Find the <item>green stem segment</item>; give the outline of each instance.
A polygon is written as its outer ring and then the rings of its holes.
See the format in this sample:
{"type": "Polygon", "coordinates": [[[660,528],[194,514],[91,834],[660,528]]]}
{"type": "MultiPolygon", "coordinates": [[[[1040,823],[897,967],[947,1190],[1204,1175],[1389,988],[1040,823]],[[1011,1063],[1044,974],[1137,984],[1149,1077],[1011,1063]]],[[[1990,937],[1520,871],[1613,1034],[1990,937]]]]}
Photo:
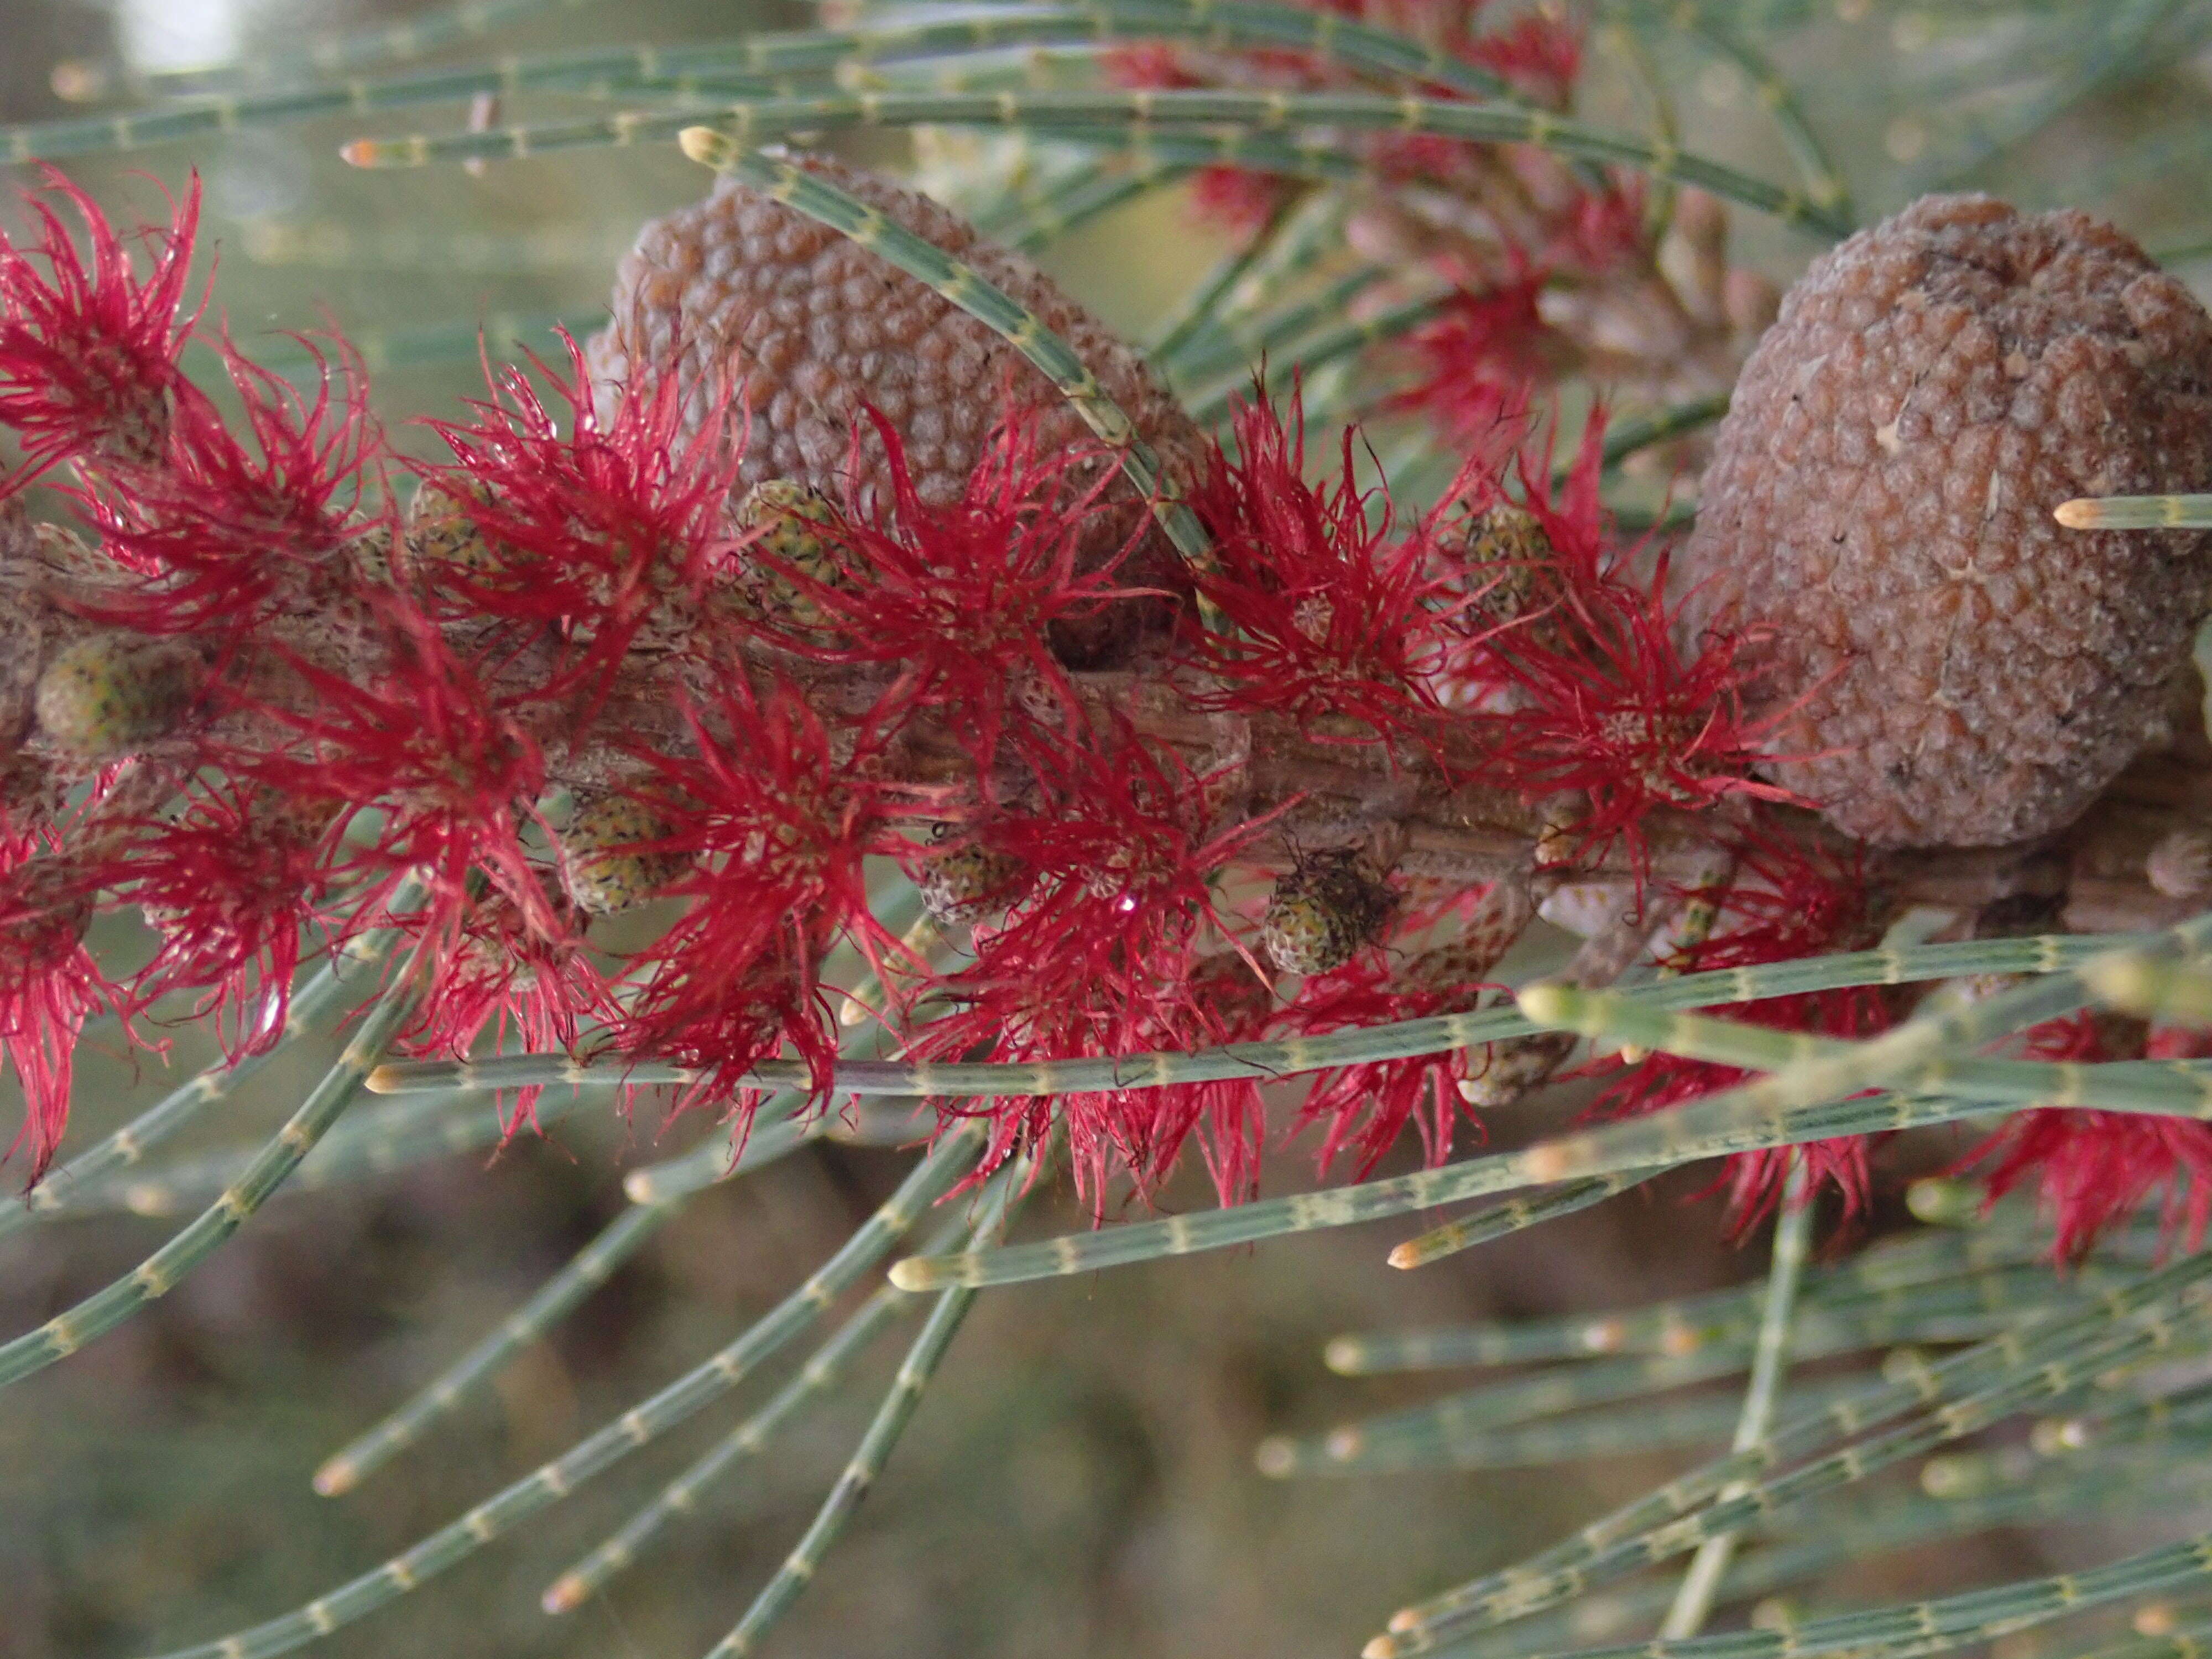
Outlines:
{"type": "MultiPolygon", "coordinates": [[[[635,1255],[681,1206],[682,1199],[630,1206],[520,1308],[393,1413],[323,1463],[313,1477],[314,1490],[323,1496],[338,1496],[419,1439],[427,1429],[453,1411],[521,1349],[556,1325],[635,1255]]],[[[796,1151],[819,1134],[832,1119],[821,1115],[805,1122],[783,1121],[757,1127],[732,1174],[760,1168],[796,1151]]]]}
{"type": "MultiPolygon", "coordinates": [[[[1273,133],[1306,126],[1422,134],[1478,143],[1524,143],[1582,160],[1624,165],[1670,182],[1691,185],[1825,236],[1847,235],[1851,224],[1792,187],[1779,186],[1701,155],[1541,110],[1452,100],[1355,93],[1288,93],[1209,88],[1201,90],[1056,92],[1027,96],[1016,94],[878,94],[757,100],[732,105],[720,115],[723,141],[737,153],[805,131],[927,124],[1001,125],[1044,130],[1058,127],[1233,126],[1273,133]]],[[[626,112],[593,119],[454,134],[359,141],[346,147],[346,159],[363,167],[408,167],[453,161],[516,159],[564,149],[617,147],[678,138],[701,118],[696,110],[661,113],[626,112]]]]}
{"type": "MultiPolygon", "coordinates": [[[[1327,1036],[1233,1045],[1189,1052],[1158,1052],[1014,1065],[840,1061],[832,1092],[900,1097],[1044,1096],[1246,1079],[1265,1081],[1334,1066],[1424,1055],[1534,1033],[1541,1028],[1515,1008],[1506,1007],[1395,1023],[1327,1036]]],[[[1734,1005],[1804,992],[1869,985],[1897,985],[1966,975],[2056,974],[2158,934],[2094,937],[2056,935],[1881,949],[1686,975],[1620,993],[1641,1006],[1668,1010],[1734,1005]]],[[[368,1083],[380,1094],[463,1088],[500,1090],[532,1085],[586,1087],[683,1085],[699,1081],[699,1073],[683,1066],[648,1061],[580,1061],[564,1053],[548,1053],[465,1062],[410,1062],[381,1066],[368,1083]]],[[[763,1061],[740,1080],[744,1087],[807,1088],[812,1079],[804,1061],[763,1061]]]]}
{"type": "Polygon", "coordinates": [[[983,1144],[982,1127],[970,1121],[950,1128],[887,1201],[809,1279],[729,1346],[537,1471],[503,1490],[385,1564],[281,1618],[166,1656],[163,1659],[264,1659],[300,1648],[388,1605],[569,1494],[576,1487],[739,1385],[756,1368],[818,1319],[842,1292],[872,1268],[926,1210],[964,1176],[983,1144]]]}
{"type": "Polygon", "coordinates": [[[167,1293],[216,1252],[267,1200],[363,1091],[364,1081],[412,1006],[419,957],[398,982],[387,988],[324,1079],[238,1178],[212,1205],[132,1272],[31,1332],[0,1346],[0,1387],[21,1380],[68,1356],[167,1293]]]}
{"type": "MultiPolygon", "coordinates": [[[[799,1542],[729,1634],[710,1650],[705,1659],[738,1659],[749,1653],[816,1577],[823,1557],[842,1533],[884,1469],[972,1304],[974,1292],[956,1289],[942,1294],[902,1363],[860,1443],[799,1542]]],[[[985,1200],[972,1237],[986,1248],[1003,1235],[1012,1200],[1027,1187],[1027,1163],[1004,1173],[985,1200]]]]}
{"type": "MultiPolygon", "coordinates": [[[[1739,1454],[1747,1451],[1765,1438],[1779,1395],[1788,1358],[1797,1294],[1808,1249],[1814,1206],[1808,1194],[1807,1161],[1802,1154],[1792,1154],[1777,1222],[1771,1262],[1753,1352],[1750,1379],[1730,1449],[1739,1454]]],[[[1693,1637],[1702,1627],[1741,1535],[1729,1531],[1707,1540],[1697,1551],[1661,1629],[1662,1639],[1693,1637]]],[[[1742,1495],[1739,1490],[1723,1488],[1723,1500],[1742,1495]]]]}

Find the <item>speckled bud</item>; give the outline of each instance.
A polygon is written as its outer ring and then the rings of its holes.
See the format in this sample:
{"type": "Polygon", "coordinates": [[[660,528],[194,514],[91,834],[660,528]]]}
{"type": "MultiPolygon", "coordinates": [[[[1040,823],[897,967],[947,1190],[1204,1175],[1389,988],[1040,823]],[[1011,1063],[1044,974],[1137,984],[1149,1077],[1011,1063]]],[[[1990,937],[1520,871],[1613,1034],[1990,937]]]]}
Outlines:
{"type": "Polygon", "coordinates": [[[1839,828],[1881,846],[2002,844],[2053,832],[2071,822],[2152,734],[2212,577],[2212,542],[2197,532],[2069,532],[2051,519],[2057,504],[2079,495],[2200,491],[2212,486],[2212,318],[2119,232],[2078,211],[2024,216],[1986,197],[1926,198],[1815,260],[1744,368],[1702,488],[1697,526],[1676,568],[1690,589],[1689,622],[1773,627],[1762,707],[1781,716],[1768,744],[1774,781],[1814,800],[1839,828]]]}
{"type": "Polygon", "coordinates": [[[1025,886],[1026,868],[1020,860],[971,841],[927,858],[916,870],[915,878],[926,910],[942,927],[971,927],[1003,910],[1020,896],[1025,886]]]}
{"type": "Polygon", "coordinates": [[[64,649],[47,663],[39,678],[35,697],[36,724],[46,738],[69,757],[83,761],[105,761],[136,751],[175,731],[189,711],[203,681],[204,665],[194,651],[180,644],[112,633],[92,635],[64,649]]]}
{"type": "Polygon", "coordinates": [[[1555,552],[1540,519],[1528,509],[1510,501],[1494,502],[1465,526],[1462,553],[1474,580],[1486,583],[1477,605],[1492,622],[1514,621],[1542,603],[1538,592],[1540,571],[1555,552]]]}
{"type": "Polygon", "coordinates": [[[611,915],[648,902],[683,877],[691,866],[691,860],[681,853],[650,844],[667,838],[672,830],[664,818],[644,803],[627,794],[608,793],[580,802],[560,835],[562,879],[568,895],[580,909],[592,915],[611,915]]]}
{"type": "MultiPolygon", "coordinates": [[[[612,390],[645,367],[672,364],[694,421],[732,390],[744,407],[740,485],[796,480],[842,500],[848,473],[863,511],[887,503],[888,457],[862,413],[872,410],[896,431],[920,501],[945,506],[963,496],[989,432],[1012,403],[1038,410],[1041,454],[1096,441],[1060,392],[1004,338],[874,252],[733,178],[723,177],[707,200],[648,223],[619,270],[609,327],[590,343],[593,376],[612,390]]],[[[982,240],[971,226],[930,199],[828,157],[800,156],[799,164],[973,269],[1036,313],[1073,349],[1160,457],[1171,479],[1187,487],[1199,473],[1204,452],[1199,432],[1136,353],[1086,313],[1024,258],[982,240]]],[[[1176,588],[1180,563],[1124,481],[1108,486],[1115,507],[1091,515],[1082,530],[1079,563],[1087,570],[1121,555],[1134,532],[1139,538],[1121,570],[1126,586],[1176,588]]],[[[1119,658],[1173,617],[1168,600],[1126,600],[1054,626],[1053,644],[1073,665],[1095,666],[1119,658]]],[[[1109,461],[1071,468],[1067,489],[1085,489],[1109,461]]]]}
{"type": "Polygon", "coordinates": [[[1307,975],[1326,972],[1344,964],[1379,932],[1396,908],[1396,895],[1358,849],[1339,848],[1305,857],[1275,883],[1260,933],[1261,945],[1276,965],[1287,971],[1307,975]]]}
{"type": "MultiPolygon", "coordinates": [[[[733,508],[732,515],[740,532],[751,535],[747,554],[757,551],[823,586],[840,586],[843,573],[823,532],[840,518],[833,504],[822,492],[797,479],[766,479],[749,489],[733,508]]],[[[744,556],[747,592],[755,604],[769,617],[805,628],[822,621],[821,606],[781,572],[762,567],[757,560],[744,556]]]]}
{"type": "Polygon", "coordinates": [[[479,526],[473,509],[493,501],[489,489],[477,480],[432,477],[422,480],[408,503],[398,543],[408,572],[420,579],[434,579],[441,574],[480,579],[498,568],[499,557],[479,526]]]}

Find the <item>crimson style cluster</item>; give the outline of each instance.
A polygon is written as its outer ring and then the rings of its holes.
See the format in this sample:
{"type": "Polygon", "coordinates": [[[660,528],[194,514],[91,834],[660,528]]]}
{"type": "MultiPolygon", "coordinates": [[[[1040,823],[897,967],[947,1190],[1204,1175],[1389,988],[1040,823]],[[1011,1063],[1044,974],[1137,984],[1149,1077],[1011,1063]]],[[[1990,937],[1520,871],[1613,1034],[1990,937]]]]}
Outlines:
{"type": "MultiPolygon", "coordinates": [[[[35,1178],[64,1131],[72,1043],[103,1009],[147,1032],[181,998],[241,1057],[274,1042],[301,958],[381,927],[405,934],[422,977],[403,1052],[455,1055],[490,1033],[514,1046],[682,1060],[702,1073],[690,1097],[742,1114],[757,1060],[798,1055],[828,1102],[844,1005],[823,969],[846,945],[878,970],[878,1019],[906,1055],[1012,1061],[1208,1047],[1468,1009],[1547,896],[1595,878],[1620,890],[1631,948],[1577,959],[1591,983],[1617,971],[1717,869],[1737,871],[1712,939],[1683,943],[1675,966],[1736,965],[1867,943],[1891,909],[1857,855],[1759,769],[1770,719],[1746,714],[1758,619],[1689,629],[1661,552],[1611,538],[1598,499],[1603,420],[1592,421],[1557,492],[1533,442],[1475,450],[1437,509],[1410,519],[1361,482],[1354,442],[1310,457],[1294,398],[1239,406],[1228,447],[1203,440],[1132,354],[1042,278],[921,198],[829,161],[806,161],[881,211],[985,270],[1048,319],[1129,412],[1212,544],[1188,562],[1037,371],[918,282],[742,185],[648,228],[623,271],[607,335],[493,379],[410,488],[341,341],[307,393],[252,363],[189,288],[198,185],[164,228],[123,235],[75,185],[52,177],[33,246],[0,247],[0,416],[21,450],[0,508],[0,1037],[30,1101],[20,1146],[35,1178]],[[97,911],[141,910],[157,941],[143,968],[118,975],[83,942],[97,911]],[[919,884],[935,933],[893,937],[867,904],[886,860],[919,884]],[[618,956],[593,942],[599,919],[653,905],[649,942],[618,956]],[[185,375],[188,346],[222,367],[222,403],[185,375]]],[[[939,1105],[990,1115],[998,1161],[1064,1125],[1079,1181],[1097,1202],[1117,1174],[1150,1190],[1194,1139],[1226,1199],[1250,1192],[1269,1129],[1259,1086],[1233,1083],[939,1105]]],[[[1543,1080],[1565,1050],[1547,1040],[1322,1073],[1297,1118],[1364,1170],[1413,1121],[1438,1159],[1466,1112],[1543,1080]]],[[[1894,1011],[1857,994],[1753,1008],[1748,1017],[1856,1034],[1894,1011]]],[[[1644,1108],[1710,1085],[1703,1073],[1650,1061],[1612,1103],[1644,1108]]],[[[1847,1194],[1864,1192],[1863,1147],[1823,1158],[1847,1194]]],[[[1777,1167],[1753,1160],[1735,1174],[1747,1206],[1771,1194],[1777,1167]]]]}

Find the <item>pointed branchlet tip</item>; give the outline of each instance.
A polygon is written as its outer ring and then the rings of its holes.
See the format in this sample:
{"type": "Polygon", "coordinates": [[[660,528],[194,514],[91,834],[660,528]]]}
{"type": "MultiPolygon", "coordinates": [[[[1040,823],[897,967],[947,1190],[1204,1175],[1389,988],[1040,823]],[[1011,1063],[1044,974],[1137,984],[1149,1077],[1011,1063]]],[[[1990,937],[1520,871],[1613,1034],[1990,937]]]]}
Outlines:
{"type": "Polygon", "coordinates": [[[1371,1638],[1361,1650],[1361,1659],[1397,1659],[1400,1645],[1392,1635],[1379,1635],[1371,1638]]]}
{"type": "Polygon", "coordinates": [[[1297,1460],[1293,1443],[1285,1436],[1270,1436],[1261,1441],[1255,1450],[1255,1463],[1258,1472],[1267,1478],[1277,1480],[1286,1479],[1294,1472],[1297,1460]]]}
{"type": "Polygon", "coordinates": [[[734,157],[737,149],[727,135],[711,126],[701,125],[684,129],[678,135],[678,145],[684,155],[696,163],[719,170],[728,165],[734,157]]]}
{"type": "Polygon", "coordinates": [[[1393,1248],[1386,1258],[1387,1265],[1395,1269],[1408,1270],[1422,1266],[1433,1258],[1431,1246],[1437,1235],[1433,1233],[1402,1242],[1393,1248]]]}
{"type": "Polygon", "coordinates": [[[1542,1143],[1527,1149],[1521,1156],[1522,1167],[1528,1183],[1540,1185],[1559,1182],[1576,1173],[1579,1161],[1574,1139],[1564,1139],[1542,1143]]]}
{"type": "Polygon", "coordinates": [[[641,1170],[630,1172],[623,1178],[623,1188],[625,1196],[631,1204],[642,1205],[655,1202],[661,1196],[648,1170],[641,1170]]]}
{"type": "Polygon", "coordinates": [[[889,1273],[890,1282],[896,1288],[908,1291],[921,1291],[936,1287],[938,1280],[930,1263],[925,1258],[909,1257],[893,1265],[889,1273]]]}
{"type": "Polygon", "coordinates": [[[2189,529],[2212,527],[2212,495],[2192,495],[2076,498],[2062,503],[2053,510],[2053,518],[2063,527],[2076,530],[2189,529]]]}
{"type": "Polygon", "coordinates": [[[377,164],[378,147],[374,140],[363,138],[349,142],[340,147],[339,154],[342,161],[350,166],[357,167],[370,167],[377,164]]]}
{"type": "Polygon", "coordinates": [[[1325,1368],[1340,1376],[1364,1375],[1365,1345],[1359,1338],[1346,1335],[1332,1339],[1324,1348],[1325,1368]]]}
{"type": "Polygon", "coordinates": [[[1516,1006],[1524,1016],[1539,1025],[1556,1028],[1565,1022],[1573,1000],[1567,988],[1557,984],[1540,981],[1522,988],[1516,994],[1516,1006]]]}
{"type": "Polygon", "coordinates": [[[349,1492],[359,1483],[360,1473],[356,1465],[347,1457],[341,1455],[331,1459],[317,1469],[312,1479],[312,1488],[319,1496],[328,1498],[341,1496],[349,1492]]]}
{"type": "Polygon", "coordinates": [[[591,1587],[575,1574],[565,1574],[550,1585],[541,1596],[541,1608],[549,1615],[559,1616],[573,1612],[588,1598],[591,1587]]]}
{"type": "Polygon", "coordinates": [[[1912,1216],[1924,1224],[1953,1227],[1972,1226],[1982,1218],[1982,1194],[1977,1184],[1954,1177],[1929,1176],[1913,1181],[1906,1188],[1906,1205],[1912,1216]]]}
{"type": "Polygon", "coordinates": [[[110,65],[92,59],[68,58],[55,64],[50,74],[49,85],[55,96],[68,103],[85,103],[99,100],[117,89],[117,79],[110,65]]]}
{"type": "Polygon", "coordinates": [[[388,1094],[399,1092],[401,1089],[400,1075],[393,1066],[383,1065],[371,1070],[364,1080],[364,1086],[369,1092],[376,1094],[388,1094]]]}

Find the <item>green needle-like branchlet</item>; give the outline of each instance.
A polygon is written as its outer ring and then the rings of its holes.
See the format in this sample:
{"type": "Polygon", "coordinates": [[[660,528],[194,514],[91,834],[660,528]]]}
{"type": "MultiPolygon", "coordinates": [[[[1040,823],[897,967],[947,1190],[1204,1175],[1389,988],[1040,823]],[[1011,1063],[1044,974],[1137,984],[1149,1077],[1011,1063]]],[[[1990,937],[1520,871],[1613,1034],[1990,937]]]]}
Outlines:
{"type": "MultiPolygon", "coordinates": [[[[733,104],[717,117],[726,143],[739,154],[801,131],[926,124],[1002,125],[1038,130],[1066,127],[1237,126],[1273,132],[1316,126],[1422,134],[1475,142],[1525,143],[1580,160],[1623,164],[1669,182],[1689,184],[1824,236],[1847,235],[1850,225],[1795,188],[1778,185],[1704,156],[1547,112],[1505,105],[1356,93],[1267,93],[1212,88],[1201,90],[969,94],[869,94],[759,100],[733,104]]],[[[702,118],[696,110],[670,112],[628,112],[604,118],[459,133],[358,141],[347,148],[347,159],[365,167],[407,167],[458,161],[514,159],[569,149],[617,147],[673,140],[702,118]]]]}
{"type": "MultiPolygon", "coordinates": [[[[841,1535],[883,1470],[972,1304],[974,1292],[957,1289],[940,1295],[854,1454],[806,1532],[731,1632],[709,1650],[706,1659],[738,1659],[749,1653],[816,1577],[824,1555],[841,1535]]],[[[1012,1205],[1026,1189],[1031,1164],[1025,1159],[1002,1174],[981,1202],[973,1239],[986,1247],[1003,1234],[1012,1205]]]]}
{"type": "Polygon", "coordinates": [[[2197,529],[2212,527],[2212,495],[2179,495],[2077,498],[2062,504],[2053,511],[2057,520],[2066,528],[2087,530],[2150,529],[2197,529]]]}
{"type": "MultiPolygon", "coordinates": [[[[689,1468],[613,1534],[549,1585],[542,1601],[546,1612],[557,1614],[572,1611],[616,1575],[637,1561],[643,1547],[672,1522],[695,1511],[702,1491],[747,1459],[760,1455],[785,1423],[823,1397],[842,1380],[847,1365],[895,1320],[919,1304],[921,1299],[886,1282],[872,1293],[777,1393],[689,1468]]],[[[965,1216],[937,1231],[923,1248],[943,1249],[972,1230],[965,1216]]]]}
{"type": "MultiPolygon", "coordinates": [[[[1019,1065],[840,1062],[834,1092],[902,1097],[1042,1096],[1241,1079],[1268,1080],[1333,1066],[1431,1054],[1533,1033],[1540,1029],[1515,1009],[1501,1008],[1389,1024],[1322,1037],[1241,1044],[1187,1053],[1164,1052],[1019,1065]]],[[[2129,944],[2161,935],[2094,936],[2056,935],[1874,950],[1684,975],[1621,992],[1644,1006],[1666,1009],[1718,1006],[1815,990],[1908,983],[1966,975],[2056,974],[2129,944]]],[[[580,1061],[567,1054],[540,1054],[465,1062],[407,1062],[381,1066],[369,1080],[372,1090],[384,1094],[467,1087],[682,1085],[699,1080],[688,1068],[653,1062],[580,1061]]],[[[806,1087],[812,1079],[802,1061],[768,1061],[753,1067],[742,1081],[747,1087],[806,1087]]]]}
{"type": "Polygon", "coordinates": [[[1439,1226],[1395,1246],[1387,1258],[1390,1266],[1405,1270],[1423,1266],[1516,1231],[1590,1207],[1614,1195],[1658,1176],[1662,1169],[1623,1170],[1565,1183],[1546,1191],[1486,1207],[1461,1220],[1439,1226]]]}
{"type": "MultiPolygon", "coordinates": [[[[340,1495],[422,1436],[427,1429],[458,1407],[480,1383],[577,1308],[678,1212],[682,1200],[630,1206],[516,1310],[397,1411],[325,1462],[313,1476],[314,1490],[325,1496],[340,1495]]],[[[786,1120],[756,1127],[732,1174],[763,1168],[817,1138],[830,1119],[819,1115],[802,1123],[786,1120]]]]}
{"type": "Polygon", "coordinates": [[[982,1129],[971,1121],[949,1129],[895,1192],[825,1264],[732,1344],[533,1474],[502,1490],[392,1559],[286,1615],[223,1638],[164,1656],[164,1659],[264,1659],[304,1646],[389,1604],[477,1551],[741,1383],[758,1365],[809,1327],[890,1250],[927,1208],[963,1178],[982,1146],[982,1129]]]}
{"type": "MultiPolygon", "coordinates": [[[[1730,1448],[1739,1454],[1765,1440],[1773,1417],[1792,1346],[1802,1271],[1809,1249],[1813,1213],[1805,1158],[1792,1155],[1777,1221],[1771,1266],[1751,1355],[1750,1377],[1730,1448]]],[[[1662,1638],[1688,1638],[1703,1627],[1741,1535],[1730,1530],[1710,1537],[1699,1545],[1660,1630],[1662,1638]]],[[[1726,1487],[1721,1495],[1723,1501],[1740,1493],[1726,1487]]]]}
{"type": "Polygon", "coordinates": [[[387,988],[332,1066],[285,1124],[208,1209],[127,1275],[26,1334],[0,1346],[0,1387],[20,1380],[70,1354],[165,1294],[205,1261],[265,1202],[363,1091],[364,1080],[412,1006],[416,964],[411,964],[397,982],[387,988]]]}
{"type": "MultiPolygon", "coordinates": [[[[1366,75],[1445,86],[1474,98],[1510,98],[1505,84],[1486,70],[1401,33],[1326,13],[1248,0],[1098,0],[856,29],[768,33],[697,44],[587,48],[374,79],[270,77],[287,82],[264,91],[226,92],[149,111],[61,119],[0,129],[0,160],[15,161],[70,154],[137,149],[198,136],[334,115],[546,91],[605,97],[805,95],[805,81],[904,58],[985,52],[1029,42],[1072,39],[1102,43],[1150,38],[1183,39],[1215,48],[1284,46],[1366,75]]],[[[359,66],[333,62],[313,71],[317,77],[359,66]]]]}
{"type": "MultiPolygon", "coordinates": [[[[194,1120],[204,1107],[228,1097],[271,1059],[274,1050],[210,1067],[77,1156],[54,1168],[16,1204],[0,1206],[0,1238],[38,1219],[67,1210],[73,1200],[105,1178],[139,1164],[146,1154],[194,1120]]],[[[280,1048],[307,1032],[365,977],[380,972],[400,936],[388,928],[360,937],[320,969],[290,998],[280,1048]]],[[[413,904],[418,890],[404,886],[394,895],[394,908],[413,904]]]]}
{"type": "Polygon", "coordinates": [[[1393,1617],[1390,1634],[1370,1645],[1370,1659],[1432,1650],[1471,1629],[1522,1616],[1583,1592],[1592,1584],[1697,1547],[1706,1539],[1759,1520],[1780,1509],[1859,1480],[1879,1469],[1974,1433],[2034,1403],[2066,1397],[2113,1366],[2163,1352],[2201,1334],[2209,1315],[2200,1282],[2212,1273],[2212,1253],[2187,1258],[2124,1289],[2100,1294],[2092,1308],[2075,1316],[2045,1316],[1936,1365],[1914,1367],[1904,1379],[1785,1422],[1757,1446],[1692,1472],[1524,1563],[1455,1589],[1393,1617]],[[1715,1499],[1730,1483],[1759,1475],[1796,1455],[1902,1415],[1904,1422],[1728,1499],[1715,1499]],[[2185,1295],[2185,1305],[2164,1315],[2157,1308],[2185,1295]]]}

